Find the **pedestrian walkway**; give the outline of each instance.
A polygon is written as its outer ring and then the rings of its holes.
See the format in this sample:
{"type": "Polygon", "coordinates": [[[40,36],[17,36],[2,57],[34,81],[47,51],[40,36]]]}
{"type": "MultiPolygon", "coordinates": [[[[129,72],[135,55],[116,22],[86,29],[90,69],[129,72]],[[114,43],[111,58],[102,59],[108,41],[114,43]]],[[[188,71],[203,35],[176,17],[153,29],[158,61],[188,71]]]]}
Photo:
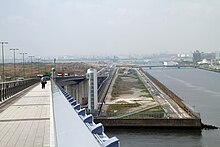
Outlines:
{"type": "Polygon", "coordinates": [[[50,93],[51,89],[50,82],[47,82],[45,89],[41,89],[41,84],[39,84],[31,90],[25,95],[1,113],[0,114],[0,147],[46,147],[50,146],[50,93]]]}

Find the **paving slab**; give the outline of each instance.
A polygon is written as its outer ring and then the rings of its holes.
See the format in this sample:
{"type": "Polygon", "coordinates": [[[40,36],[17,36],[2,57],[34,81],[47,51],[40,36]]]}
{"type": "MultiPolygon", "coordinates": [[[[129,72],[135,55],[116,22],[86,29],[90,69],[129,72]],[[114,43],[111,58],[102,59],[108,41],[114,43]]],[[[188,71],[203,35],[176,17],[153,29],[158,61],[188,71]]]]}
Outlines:
{"type": "Polygon", "coordinates": [[[0,114],[0,147],[46,147],[50,146],[50,90],[51,87],[48,81],[45,89],[41,89],[41,85],[39,84],[32,89],[26,94],[21,98],[2,112],[0,114]]]}

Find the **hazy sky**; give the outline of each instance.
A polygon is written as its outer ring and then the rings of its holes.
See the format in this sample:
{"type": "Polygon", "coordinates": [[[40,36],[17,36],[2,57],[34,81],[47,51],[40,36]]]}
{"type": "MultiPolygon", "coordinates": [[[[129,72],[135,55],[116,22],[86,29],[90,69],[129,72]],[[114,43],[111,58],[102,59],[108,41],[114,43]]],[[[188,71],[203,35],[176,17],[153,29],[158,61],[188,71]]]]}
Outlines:
{"type": "Polygon", "coordinates": [[[204,51],[215,51],[220,50],[220,0],[0,0],[0,41],[8,41],[9,43],[5,48],[6,58],[12,54],[8,48],[20,48],[20,52],[26,52],[30,55],[41,56],[41,55],[50,56],[64,55],[85,54],[99,54],[119,54],[123,53],[130,54],[140,54],[163,53],[184,52],[193,51],[197,49],[204,51]]]}

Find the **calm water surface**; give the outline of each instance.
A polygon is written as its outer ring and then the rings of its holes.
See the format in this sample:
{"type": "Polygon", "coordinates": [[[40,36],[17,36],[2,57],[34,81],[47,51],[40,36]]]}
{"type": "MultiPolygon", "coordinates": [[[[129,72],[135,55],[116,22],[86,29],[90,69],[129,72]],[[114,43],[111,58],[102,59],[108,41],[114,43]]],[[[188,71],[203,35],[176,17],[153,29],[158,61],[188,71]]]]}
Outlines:
{"type": "MultiPolygon", "coordinates": [[[[169,69],[152,69],[147,71],[180,97],[197,112],[200,112],[203,123],[208,124],[214,125],[220,127],[220,73],[218,73],[197,69],[169,69]]],[[[164,147],[168,146],[173,147],[177,146],[184,147],[190,146],[191,147],[220,147],[220,130],[204,130],[200,131],[196,130],[160,130],[138,129],[109,129],[105,132],[110,136],[116,136],[120,139],[121,147],[164,147]]]]}

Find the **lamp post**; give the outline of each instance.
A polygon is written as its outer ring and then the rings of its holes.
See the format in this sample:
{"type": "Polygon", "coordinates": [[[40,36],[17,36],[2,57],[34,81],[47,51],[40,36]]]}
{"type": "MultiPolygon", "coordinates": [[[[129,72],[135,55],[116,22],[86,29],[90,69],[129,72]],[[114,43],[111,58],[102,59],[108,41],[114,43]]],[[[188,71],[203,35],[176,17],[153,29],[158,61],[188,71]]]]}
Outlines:
{"type": "Polygon", "coordinates": [[[24,62],[24,55],[28,53],[19,53],[23,55],[23,65],[22,63],[23,67],[23,76],[25,79],[25,75],[24,62]]]}
{"type": "Polygon", "coordinates": [[[6,41],[0,41],[0,44],[2,44],[2,76],[3,82],[5,82],[5,78],[4,69],[4,50],[3,46],[4,44],[8,44],[8,42],[6,41]]]}
{"type": "Polygon", "coordinates": [[[45,70],[44,72],[48,71],[47,70],[46,60],[47,61],[45,58],[43,61],[43,63],[45,67],[44,71],[45,70]]]}
{"type": "Polygon", "coordinates": [[[38,74],[40,74],[39,66],[39,62],[41,58],[39,58],[41,57],[37,58],[38,62],[38,74]]]}
{"type": "Polygon", "coordinates": [[[54,58],[54,67],[56,70],[56,58],[54,58]]]}
{"type": "Polygon", "coordinates": [[[20,49],[15,48],[13,49],[9,49],[12,50],[13,50],[14,60],[14,77],[16,80],[16,72],[15,59],[15,51],[20,49]]]}
{"type": "Polygon", "coordinates": [[[32,67],[32,58],[35,56],[27,56],[31,58],[31,78],[33,74],[32,67]]]}

